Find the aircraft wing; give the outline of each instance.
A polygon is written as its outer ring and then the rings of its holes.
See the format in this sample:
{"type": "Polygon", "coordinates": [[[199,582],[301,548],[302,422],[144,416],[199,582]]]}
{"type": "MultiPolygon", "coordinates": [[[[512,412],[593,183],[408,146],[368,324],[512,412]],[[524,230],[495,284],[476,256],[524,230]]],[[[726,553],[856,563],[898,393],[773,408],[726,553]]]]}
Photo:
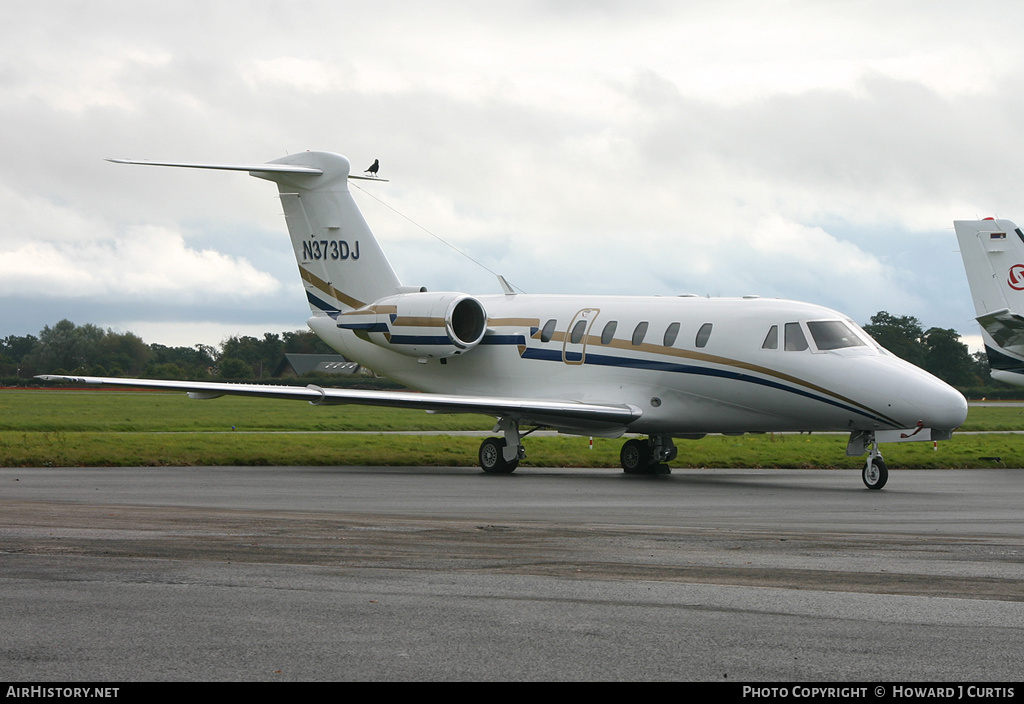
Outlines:
{"type": "Polygon", "coordinates": [[[522,422],[547,426],[568,432],[616,436],[624,432],[627,425],[641,417],[643,410],[633,405],[588,403],[578,401],[436,394],[414,392],[327,388],[311,385],[302,387],[277,385],[57,375],[38,375],[40,379],[75,383],[186,391],[192,399],[210,399],[225,395],[234,395],[307,401],[314,405],[335,405],[350,404],[415,409],[445,413],[473,413],[514,418],[522,422]]]}
{"type": "Polygon", "coordinates": [[[1024,350],[1024,317],[1005,308],[977,317],[978,322],[999,346],[1018,351],[1024,350]]]}

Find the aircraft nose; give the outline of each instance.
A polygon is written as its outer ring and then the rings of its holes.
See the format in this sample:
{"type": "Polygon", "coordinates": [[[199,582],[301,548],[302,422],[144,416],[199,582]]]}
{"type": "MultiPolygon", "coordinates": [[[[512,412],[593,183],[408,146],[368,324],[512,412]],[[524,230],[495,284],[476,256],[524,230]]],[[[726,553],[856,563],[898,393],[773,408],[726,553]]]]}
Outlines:
{"type": "Polygon", "coordinates": [[[901,389],[900,395],[920,416],[917,420],[923,421],[925,427],[930,427],[937,430],[952,431],[962,425],[967,416],[968,408],[966,399],[959,391],[931,375],[927,375],[908,381],[901,389]]]}

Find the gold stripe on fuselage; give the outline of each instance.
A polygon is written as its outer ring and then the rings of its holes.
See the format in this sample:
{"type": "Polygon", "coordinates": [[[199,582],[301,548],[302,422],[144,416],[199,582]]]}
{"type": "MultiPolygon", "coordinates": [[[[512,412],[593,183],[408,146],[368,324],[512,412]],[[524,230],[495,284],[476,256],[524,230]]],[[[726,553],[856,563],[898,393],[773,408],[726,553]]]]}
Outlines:
{"type": "Polygon", "coordinates": [[[391,324],[395,327],[445,327],[445,318],[418,316],[405,316],[403,317],[396,317],[391,324]]]}
{"type": "Polygon", "coordinates": [[[521,327],[539,327],[540,323],[539,318],[488,318],[488,325],[495,327],[508,327],[512,326],[521,327]]]}

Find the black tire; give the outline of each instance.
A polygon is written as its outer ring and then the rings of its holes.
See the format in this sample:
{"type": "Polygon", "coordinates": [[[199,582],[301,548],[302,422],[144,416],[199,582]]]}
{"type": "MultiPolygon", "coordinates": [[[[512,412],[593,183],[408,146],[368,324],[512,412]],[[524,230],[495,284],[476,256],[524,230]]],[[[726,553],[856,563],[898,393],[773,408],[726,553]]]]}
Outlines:
{"type": "Polygon", "coordinates": [[[503,438],[489,437],[482,442],[478,452],[479,464],[485,473],[506,474],[513,472],[518,467],[518,459],[510,462],[505,460],[503,452],[507,442],[503,438]]]}
{"type": "Polygon", "coordinates": [[[884,461],[881,457],[876,457],[866,464],[862,472],[862,480],[867,488],[873,490],[879,490],[883,488],[887,482],[888,474],[887,468],[884,461]]]}
{"type": "Polygon", "coordinates": [[[620,463],[625,473],[630,474],[644,474],[650,472],[650,450],[647,441],[638,439],[630,439],[624,443],[620,452],[620,463]]]}

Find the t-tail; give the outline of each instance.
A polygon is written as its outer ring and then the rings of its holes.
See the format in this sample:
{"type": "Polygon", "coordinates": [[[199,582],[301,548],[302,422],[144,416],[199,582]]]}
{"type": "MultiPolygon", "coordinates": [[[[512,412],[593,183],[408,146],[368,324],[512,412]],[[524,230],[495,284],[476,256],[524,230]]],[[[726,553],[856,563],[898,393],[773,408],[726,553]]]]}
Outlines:
{"type": "Polygon", "coordinates": [[[483,305],[473,297],[457,292],[427,292],[425,288],[402,285],[357,207],[348,187],[349,179],[383,181],[379,178],[352,175],[347,157],[327,152],[303,152],[262,164],[220,164],[111,160],[120,163],[241,171],[277,184],[298,268],[313,315],[306,323],[335,349],[372,368],[382,363],[377,347],[405,357],[440,358],[460,355],[480,344],[486,332],[488,317],[483,305]],[[364,343],[372,343],[372,352],[368,352],[364,343]],[[349,345],[356,344],[363,352],[355,351],[349,345]]]}
{"type": "Polygon", "coordinates": [[[264,164],[246,164],[236,165],[117,160],[111,162],[194,168],[247,171],[253,176],[272,181],[277,184],[296,260],[311,310],[315,313],[330,313],[362,308],[369,303],[403,291],[398,278],[357,207],[348,187],[348,178],[365,178],[350,175],[350,163],[346,157],[328,152],[301,152],[264,164]]]}
{"type": "Polygon", "coordinates": [[[1024,386],[1024,232],[1009,220],[987,218],[983,220],[954,221],[961,254],[985,345],[992,376],[996,380],[1024,386]]]}

